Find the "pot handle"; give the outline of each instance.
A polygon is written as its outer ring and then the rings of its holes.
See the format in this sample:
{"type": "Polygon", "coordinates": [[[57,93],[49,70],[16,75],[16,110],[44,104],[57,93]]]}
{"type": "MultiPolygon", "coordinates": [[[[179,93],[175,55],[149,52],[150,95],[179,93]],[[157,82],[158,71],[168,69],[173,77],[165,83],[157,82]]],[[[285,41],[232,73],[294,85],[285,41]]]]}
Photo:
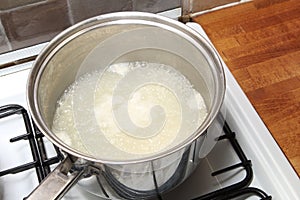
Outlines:
{"type": "Polygon", "coordinates": [[[43,199],[56,200],[62,198],[65,193],[74,185],[81,176],[83,173],[85,168],[80,169],[75,171],[70,174],[68,174],[73,165],[71,158],[68,155],[39,185],[27,198],[24,199],[29,200],[39,200],[43,199]]]}

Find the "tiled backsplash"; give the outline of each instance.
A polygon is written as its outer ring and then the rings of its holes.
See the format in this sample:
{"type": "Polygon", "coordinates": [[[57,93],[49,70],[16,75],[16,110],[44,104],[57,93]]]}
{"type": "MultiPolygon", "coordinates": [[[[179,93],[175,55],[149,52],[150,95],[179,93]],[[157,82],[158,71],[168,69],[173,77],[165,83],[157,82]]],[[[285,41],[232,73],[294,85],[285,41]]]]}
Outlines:
{"type": "Polygon", "coordinates": [[[175,8],[180,6],[180,0],[13,0],[0,0],[0,53],[48,41],[60,32],[75,23],[93,16],[106,13],[118,11],[145,11],[154,13],[175,8]]]}

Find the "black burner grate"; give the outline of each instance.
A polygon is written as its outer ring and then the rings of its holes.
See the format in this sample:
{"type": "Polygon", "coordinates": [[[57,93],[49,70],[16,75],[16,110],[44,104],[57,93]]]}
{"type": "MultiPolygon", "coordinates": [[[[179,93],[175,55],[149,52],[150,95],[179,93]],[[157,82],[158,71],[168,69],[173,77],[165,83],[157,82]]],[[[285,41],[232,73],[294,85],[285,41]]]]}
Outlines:
{"type": "Polygon", "coordinates": [[[20,135],[12,138],[10,140],[11,143],[20,141],[21,140],[28,140],[30,147],[32,155],[33,161],[8,169],[0,171],[0,177],[10,174],[14,174],[25,171],[30,169],[35,168],[39,183],[49,174],[51,165],[57,163],[61,161],[63,157],[58,148],[54,146],[57,154],[56,156],[47,159],[47,155],[43,139],[43,135],[36,127],[31,125],[31,122],[28,114],[25,108],[19,105],[11,104],[0,107],[0,119],[15,115],[22,115],[23,123],[25,127],[26,133],[20,135]]]}
{"type": "Polygon", "coordinates": [[[235,164],[216,171],[211,174],[213,176],[217,176],[221,174],[225,173],[237,168],[242,168],[245,170],[246,174],[245,178],[239,182],[212,192],[199,197],[192,199],[195,200],[225,200],[232,199],[236,198],[243,199],[247,196],[256,196],[262,200],[269,200],[273,198],[268,195],[263,191],[261,189],[252,187],[248,187],[252,181],[253,177],[253,173],[252,169],[251,160],[248,160],[246,156],[238,142],[236,138],[235,132],[232,131],[226,121],[223,128],[225,134],[219,137],[219,141],[227,139],[230,143],[240,160],[240,163],[235,164]]]}
{"type": "MultiPolygon", "coordinates": [[[[10,139],[10,142],[16,142],[22,140],[28,140],[32,153],[33,161],[25,164],[1,171],[0,172],[0,177],[9,174],[15,174],[30,169],[35,168],[39,183],[50,173],[50,166],[61,161],[63,157],[58,148],[54,146],[57,154],[49,159],[47,155],[43,139],[43,135],[31,121],[27,112],[23,107],[19,105],[12,104],[0,107],[0,119],[14,115],[22,115],[24,125],[26,129],[26,133],[10,139]]],[[[252,165],[250,160],[248,160],[237,140],[234,132],[230,128],[226,122],[223,128],[225,134],[219,137],[219,140],[228,140],[239,158],[241,162],[230,166],[226,167],[212,173],[212,176],[217,176],[237,168],[242,168],[245,170],[246,174],[245,178],[239,182],[193,199],[194,200],[218,200],[239,199],[243,199],[248,196],[255,196],[263,200],[269,200],[273,198],[258,188],[249,187],[253,177],[252,165]]],[[[158,199],[163,200],[164,198],[159,194],[157,194],[158,199]]]]}

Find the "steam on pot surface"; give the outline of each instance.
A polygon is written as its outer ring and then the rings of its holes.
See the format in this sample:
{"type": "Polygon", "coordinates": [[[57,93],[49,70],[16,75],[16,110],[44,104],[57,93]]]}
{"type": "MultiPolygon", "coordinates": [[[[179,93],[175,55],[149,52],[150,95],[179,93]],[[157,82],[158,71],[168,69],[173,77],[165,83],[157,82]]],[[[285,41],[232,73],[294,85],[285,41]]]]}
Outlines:
{"type": "Polygon", "coordinates": [[[117,160],[128,160],[146,157],[165,151],[177,145],[194,133],[204,120],[207,115],[207,109],[202,95],[198,92],[184,75],[171,66],[165,64],[142,61],[134,61],[130,62],[122,62],[112,64],[102,70],[96,70],[80,75],[65,91],[58,101],[55,112],[53,121],[52,130],[62,141],[71,147],[83,153],[100,159],[117,160]]]}

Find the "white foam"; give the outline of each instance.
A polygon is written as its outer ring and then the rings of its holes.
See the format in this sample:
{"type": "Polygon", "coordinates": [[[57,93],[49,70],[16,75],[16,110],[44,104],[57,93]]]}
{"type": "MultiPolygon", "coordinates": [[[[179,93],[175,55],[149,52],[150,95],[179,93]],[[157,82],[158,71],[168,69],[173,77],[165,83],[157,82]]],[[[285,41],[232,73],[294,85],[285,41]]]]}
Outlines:
{"type": "Polygon", "coordinates": [[[155,63],[137,62],[130,63],[122,63],[111,65],[103,72],[96,71],[81,77],[65,92],[59,101],[53,123],[53,130],[58,137],[73,148],[101,159],[129,159],[146,156],[166,150],[178,144],[196,130],[205,118],[207,114],[207,112],[203,98],[192,86],[190,82],[179,72],[170,66],[155,63]]]}

